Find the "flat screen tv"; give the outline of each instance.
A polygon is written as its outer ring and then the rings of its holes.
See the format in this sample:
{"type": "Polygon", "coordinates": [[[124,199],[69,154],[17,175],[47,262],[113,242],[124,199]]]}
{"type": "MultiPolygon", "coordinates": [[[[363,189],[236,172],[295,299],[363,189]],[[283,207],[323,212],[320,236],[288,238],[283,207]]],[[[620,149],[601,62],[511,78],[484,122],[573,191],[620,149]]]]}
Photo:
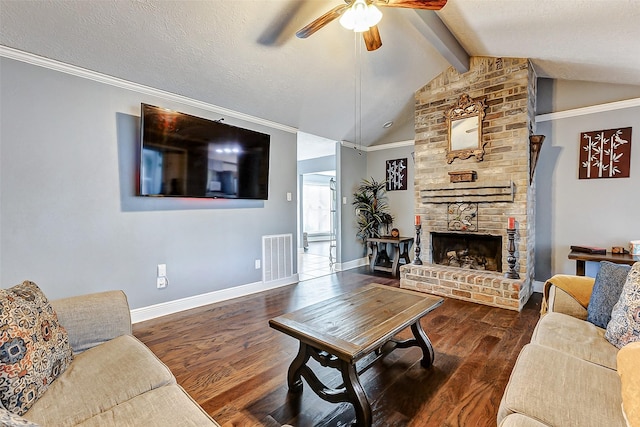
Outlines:
{"type": "Polygon", "coordinates": [[[141,143],[139,189],[139,196],[242,199],[267,200],[268,194],[270,135],[229,125],[222,123],[142,103],[141,108],[141,143]]]}

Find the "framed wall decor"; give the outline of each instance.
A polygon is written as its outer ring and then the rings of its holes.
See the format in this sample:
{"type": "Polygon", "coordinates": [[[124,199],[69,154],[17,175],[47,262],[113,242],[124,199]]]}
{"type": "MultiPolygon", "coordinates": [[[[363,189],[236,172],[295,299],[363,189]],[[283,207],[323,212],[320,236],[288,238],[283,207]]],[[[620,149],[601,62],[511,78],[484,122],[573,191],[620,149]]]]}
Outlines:
{"type": "Polygon", "coordinates": [[[630,177],[631,127],[626,128],[612,129],[587,132],[581,133],[580,138],[579,171],[579,179],[620,178],[630,177]]]}
{"type": "Polygon", "coordinates": [[[407,157],[402,159],[388,160],[386,162],[386,191],[407,190],[407,157]]]}
{"type": "Polygon", "coordinates": [[[484,154],[484,145],[482,139],[482,129],[483,119],[485,115],[485,98],[472,99],[468,94],[462,94],[455,105],[450,108],[445,112],[445,116],[448,132],[447,163],[452,163],[455,158],[466,159],[475,155],[476,161],[482,161],[484,154]]]}

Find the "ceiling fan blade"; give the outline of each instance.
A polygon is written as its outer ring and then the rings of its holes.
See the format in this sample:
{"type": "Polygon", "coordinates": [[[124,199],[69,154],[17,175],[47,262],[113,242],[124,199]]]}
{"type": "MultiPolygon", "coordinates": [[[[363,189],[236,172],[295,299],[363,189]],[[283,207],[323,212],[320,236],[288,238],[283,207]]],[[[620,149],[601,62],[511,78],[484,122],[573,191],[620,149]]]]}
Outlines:
{"type": "Polygon", "coordinates": [[[366,47],[368,51],[372,51],[376,50],[382,46],[382,44],[379,32],[377,26],[369,27],[369,30],[362,33],[365,43],[366,47]]]}
{"type": "Polygon", "coordinates": [[[382,7],[391,7],[408,8],[417,9],[438,10],[442,9],[446,4],[448,0],[378,0],[375,4],[382,7]]]}
{"type": "Polygon", "coordinates": [[[299,38],[306,38],[308,37],[326,25],[340,16],[350,5],[346,4],[337,6],[299,30],[295,35],[299,38]]]}

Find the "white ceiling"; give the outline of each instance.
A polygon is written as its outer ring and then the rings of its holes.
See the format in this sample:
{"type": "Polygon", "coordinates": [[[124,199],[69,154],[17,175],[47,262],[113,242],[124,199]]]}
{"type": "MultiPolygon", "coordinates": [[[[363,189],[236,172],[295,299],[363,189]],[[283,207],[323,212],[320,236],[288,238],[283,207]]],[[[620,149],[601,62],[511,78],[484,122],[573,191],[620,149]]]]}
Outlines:
{"type": "MultiPolygon", "coordinates": [[[[344,140],[367,145],[413,139],[414,92],[450,65],[425,37],[424,21],[415,19],[414,10],[384,8],[379,28],[383,44],[376,52],[363,50],[358,63],[356,50],[363,44],[335,21],[305,40],[294,37],[295,31],[338,4],[342,0],[219,0],[199,1],[123,0],[91,0],[43,1],[0,0],[0,41],[2,45],[89,69],[300,129],[306,133],[334,140],[344,140]],[[396,123],[389,130],[381,127],[388,120],[396,123]],[[361,112],[356,111],[357,99],[362,104],[361,112]],[[356,91],[356,82],[361,80],[361,92],[356,91]]],[[[640,0],[450,0],[437,14],[470,55],[531,58],[540,77],[640,85],[640,0]]]]}

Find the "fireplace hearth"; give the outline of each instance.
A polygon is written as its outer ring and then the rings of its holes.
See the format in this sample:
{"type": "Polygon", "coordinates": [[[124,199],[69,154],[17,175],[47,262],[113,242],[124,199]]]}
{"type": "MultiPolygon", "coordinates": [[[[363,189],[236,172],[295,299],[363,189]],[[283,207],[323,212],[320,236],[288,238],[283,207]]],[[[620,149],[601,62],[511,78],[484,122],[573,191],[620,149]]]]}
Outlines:
{"type": "Polygon", "coordinates": [[[476,270],[482,270],[500,272],[502,271],[502,236],[481,235],[466,233],[451,233],[431,232],[432,262],[436,264],[453,267],[476,270]]]}

